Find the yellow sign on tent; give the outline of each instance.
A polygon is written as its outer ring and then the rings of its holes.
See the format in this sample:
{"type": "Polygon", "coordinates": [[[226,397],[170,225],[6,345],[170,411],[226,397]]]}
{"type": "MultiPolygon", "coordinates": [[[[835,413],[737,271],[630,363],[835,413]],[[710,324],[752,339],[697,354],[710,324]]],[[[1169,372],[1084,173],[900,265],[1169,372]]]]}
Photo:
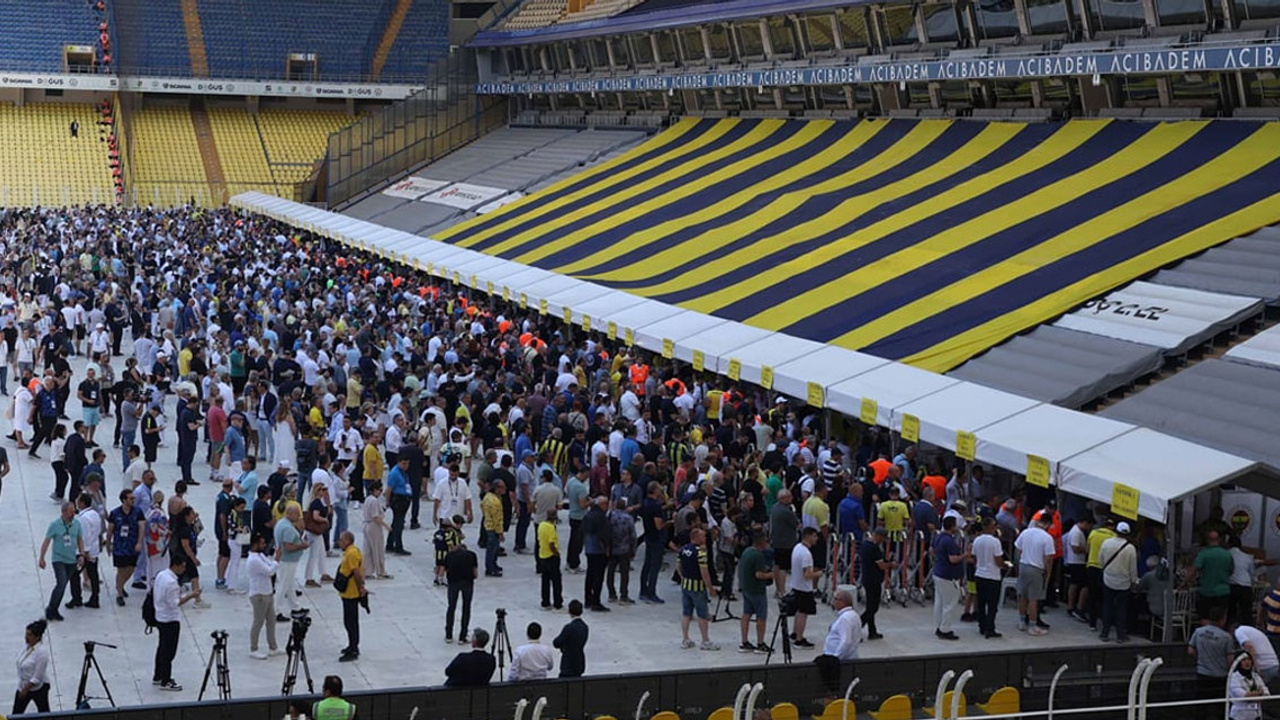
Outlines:
{"type": "Polygon", "coordinates": [[[616,341],[617,337],[617,326],[616,322],[610,321],[607,325],[607,336],[610,341],[616,341]]]}
{"type": "Polygon", "coordinates": [[[705,360],[704,353],[698,350],[694,350],[692,354],[692,366],[695,372],[702,372],[705,366],[704,364],[705,360]]]}
{"type": "Polygon", "coordinates": [[[674,356],[674,343],[672,339],[664,338],[662,341],[662,356],[666,359],[672,359],[674,356]]]}
{"type": "Polygon", "coordinates": [[[731,359],[729,363],[728,372],[727,374],[730,380],[737,382],[739,380],[741,371],[741,362],[737,359],[731,359]]]}
{"type": "Polygon", "coordinates": [[[905,440],[909,442],[919,442],[920,423],[918,417],[911,414],[904,413],[902,419],[900,435],[905,440]]]}
{"type": "Polygon", "coordinates": [[[1114,483],[1111,504],[1112,513],[1137,521],[1139,515],[1140,493],[1136,488],[1119,483],[1114,483]]]}
{"type": "Polygon", "coordinates": [[[956,436],[956,454],[959,458],[970,461],[976,460],[976,435],[972,432],[962,430],[958,430],[956,436]]]}
{"type": "Polygon", "coordinates": [[[877,425],[878,411],[878,404],[876,400],[869,398],[864,398],[861,400],[859,417],[862,423],[871,426],[877,425]]]}
{"type": "Polygon", "coordinates": [[[761,370],[761,376],[760,385],[767,390],[771,390],[773,385],[774,376],[774,372],[772,367],[766,365],[762,365],[761,370]]]}
{"type": "Polygon", "coordinates": [[[1027,464],[1026,477],[1029,484],[1043,488],[1048,488],[1050,484],[1050,464],[1047,459],[1039,456],[1027,454],[1027,464]]]}
{"type": "Polygon", "coordinates": [[[816,408],[823,408],[825,404],[825,395],[824,388],[820,383],[812,382],[807,382],[807,394],[806,401],[809,406],[816,408]]]}

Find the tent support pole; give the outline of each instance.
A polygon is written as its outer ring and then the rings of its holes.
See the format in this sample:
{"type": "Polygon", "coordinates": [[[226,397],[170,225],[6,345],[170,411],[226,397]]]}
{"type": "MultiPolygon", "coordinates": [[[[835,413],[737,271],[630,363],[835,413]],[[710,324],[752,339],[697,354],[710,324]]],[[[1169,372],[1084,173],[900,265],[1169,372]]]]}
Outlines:
{"type": "MultiPolygon", "coordinates": [[[[1172,630],[1170,621],[1171,613],[1174,603],[1173,596],[1176,580],[1176,571],[1177,567],[1176,556],[1177,546],[1176,537],[1177,529],[1181,523],[1181,516],[1184,508],[1182,501],[1175,501],[1170,504],[1166,526],[1166,561],[1168,565],[1169,579],[1163,594],[1164,622],[1162,622],[1162,633],[1161,642],[1166,643],[1172,642],[1172,630]]],[[[1147,571],[1157,572],[1159,568],[1147,571]]]]}

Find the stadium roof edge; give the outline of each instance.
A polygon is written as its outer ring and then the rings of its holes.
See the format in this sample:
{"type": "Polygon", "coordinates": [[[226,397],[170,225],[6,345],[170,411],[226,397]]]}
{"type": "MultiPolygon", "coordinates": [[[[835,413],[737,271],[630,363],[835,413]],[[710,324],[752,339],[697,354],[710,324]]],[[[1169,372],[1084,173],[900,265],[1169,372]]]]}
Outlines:
{"type": "Polygon", "coordinates": [[[920,440],[1029,477],[1033,474],[1066,490],[1108,504],[1127,493],[1136,497],[1136,514],[1166,523],[1170,504],[1223,483],[1236,482],[1264,493],[1275,492],[1280,473],[1276,468],[1145,428],[1060,407],[854,351],[769,332],[416,235],[257,192],[234,195],[230,204],[455,282],[588,329],[593,329],[694,367],[758,385],[833,411],[902,432],[912,441],[920,440]],[[800,348],[810,356],[779,352],[777,348],[800,348]]]}
{"type": "Polygon", "coordinates": [[[765,15],[790,14],[870,4],[869,0],[736,0],[711,6],[702,5],[623,15],[572,23],[555,24],[547,27],[524,30],[488,30],[477,33],[467,45],[475,47],[493,47],[519,45],[531,42],[547,42],[625,33],[669,29],[713,22],[722,22],[760,17],[765,15]]]}

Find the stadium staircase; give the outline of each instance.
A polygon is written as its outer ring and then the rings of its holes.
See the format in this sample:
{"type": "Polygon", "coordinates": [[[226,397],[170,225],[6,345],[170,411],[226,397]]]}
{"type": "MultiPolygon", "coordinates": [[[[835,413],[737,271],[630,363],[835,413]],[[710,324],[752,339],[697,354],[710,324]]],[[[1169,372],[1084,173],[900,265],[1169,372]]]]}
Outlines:
{"type": "Polygon", "coordinates": [[[226,178],[218,151],[212,124],[202,98],[193,98],[190,115],[206,177],[210,185],[214,202],[225,202],[226,178]]]}
{"type": "Polygon", "coordinates": [[[186,34],[192,72],[193,77],[205,78],[209,77],[209,68],[202,26],[198,9],[197,0],[181,0],[184,27],[186,34]]]}
{"type": "Polygon", "coordinates": [[[392,13],[383,31],[372,60],[370,75],[371,79],[376,81],[380,76],[390,54],[395,45],[406,17],[414,4],[414,0],[396,0],[392,13]]]}
{"type": "Polygon", "coordinates": [[[1133,122],[1118,120],[1081,120],[1062,123],[990,123],[954,120],[871,120],[853,122],[687,118],[630,152],[480,217],[432,235],[437,239],[729,319],[944,371],[1013,336],[1152,271],[1280,220],[1280,124],[1236,121],[1133,122]]]}

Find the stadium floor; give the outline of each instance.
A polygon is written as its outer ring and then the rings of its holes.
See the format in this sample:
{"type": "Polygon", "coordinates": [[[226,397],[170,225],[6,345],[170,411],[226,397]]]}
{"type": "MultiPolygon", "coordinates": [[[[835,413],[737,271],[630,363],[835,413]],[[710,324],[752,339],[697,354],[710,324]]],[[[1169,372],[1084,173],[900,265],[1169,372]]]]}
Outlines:
{"type": "MultiPolygon", "coordinates": [[[[279,696],[284,670],[284,655],[261,661],[249,658],[247,633],[251,615],[247,598],[214,590],[216,543],[210,538],[217,488],[206,481],[208,469],[197,459],[195,476],[203,482],[188,492],[187,499],[203,515],[210,539],[198,551],[209,610],[183,606],[182,633],[173,676],[185,689],[177,693],[162,691],[150,684],[156,635],[144,635],[140,611],[143,592],[131,591],[125,609],[115,606],[113,571],[105,554],[98,563],[105,580],[100,609],[61,610],[67,621],[50,624],[52,710],[73,710],[85,640],[117,644],[119,649],[98,648],[95,653],[118,706],[195,701],[212,645],[210,633],[221,628],[230,631],[228,653],[234,698],[279,696]]],[[[445,664],[462,648],[442,641],[447,592],[432,585],[431,529],[425,528],[406,532],[406,546],[414,556],[387,558],[392,580],[370,582],[372,614],[361,614],[361,658],[352,664],[336,662],[345,643],[340,604],[330,586],[305,591],[302,603],[311,608],[314,621],[305,645],[316,688],[326,674],[341,674],[349,690],[443,685],[445,664]]],[[[618,607],[608,614],[585,613],[592,634],[586,649],[588,675],[765,663],[764,656],[738,653],[738,621],[713,623],[710,636],[723,647],[718,653],[679,649],[680,594],[665,572],[658,589],[666,605],[618,607]]],[[[32,460],[5,441],[12,467],[0,498],[0,535],[4,540],[0,571],[6,585],[6,611],[0,614],[0,651],[19,652],[25,624],[40,617],[54,581],[52,570],[37,570],[38,547],[48,524],[57,516],[57,504],[48,497],[54,483],[47,446],[41,450],[42,460],[32,460]]],[[[885,607],[877,618],[886,640],[863,644],[863,658],[1035,648],[1078,647],[1096,644],[1096,636],[1058,610],[1045,618],[1054,626],[1049,635],[1037,638],[1016,632],[1014,605],[1004,605],[996,621],[1005,638],[982,640],[974,624],[958,624],[958,643],[935,639],[932,607],[885,607]]],[[[567,613],[541,612],[531,555],[503,557],[504,578],[479,578],[473,608],[473,625],[493,630],[494,608],[507,607],[512,641],[521,645],[527,622],[541,622],[548,642],[568,620],[567,613]]],[[[169,430],[155,466],[159,487],[168,497],[179,474],[175,461],[176,436],[169,430]]],[[[105,420],[98,432],[108,453],[106,492],[112,509],[121,486],[119,459],[109,444],[113,420],[105,420]]],[[[834,615],[828,606],[820,606],[805,635],[819,646],[834,615]]],[[[581,598],[584,575],[565,574],[565,599],[581,598]]],[[[281,432],[276,451],[292,459],[292,442],[281,432]]],[[[795,663],[808,663],[817,651],[795,650],[795,663]]],[[[475,549],[476,524],[466,527],[466,543],[475,549]]],[[[81,415],[74,398],[66,407],[72,422],[81,415]]],[[[352,530],[361,538],[359,512],[351,511],[352,530]]],[[[283,649],[289,625],[278,623],[279,643],[283,649]]],[[[635,562],[631,588],[638,588],[639,562],[635,562]]],[[[74,372],[83,373],[83,360],[72,358],[74,372]]],[[[333,573],[339,560],[329,558],[324,569],[333,573]]],[[[95,679],[90,682],[89,694],[102,695],[95,679]]],[[[11,422],[6,416],[0,436],[9,433],[11,422]]],[[[561,527],[562,542],[567,544],[567,523],[561,527]]],[[[213,679],[206,697],[217,697],[213,679]]],[[[173,398],[165,406],[172,417],[173,398]]]]}

